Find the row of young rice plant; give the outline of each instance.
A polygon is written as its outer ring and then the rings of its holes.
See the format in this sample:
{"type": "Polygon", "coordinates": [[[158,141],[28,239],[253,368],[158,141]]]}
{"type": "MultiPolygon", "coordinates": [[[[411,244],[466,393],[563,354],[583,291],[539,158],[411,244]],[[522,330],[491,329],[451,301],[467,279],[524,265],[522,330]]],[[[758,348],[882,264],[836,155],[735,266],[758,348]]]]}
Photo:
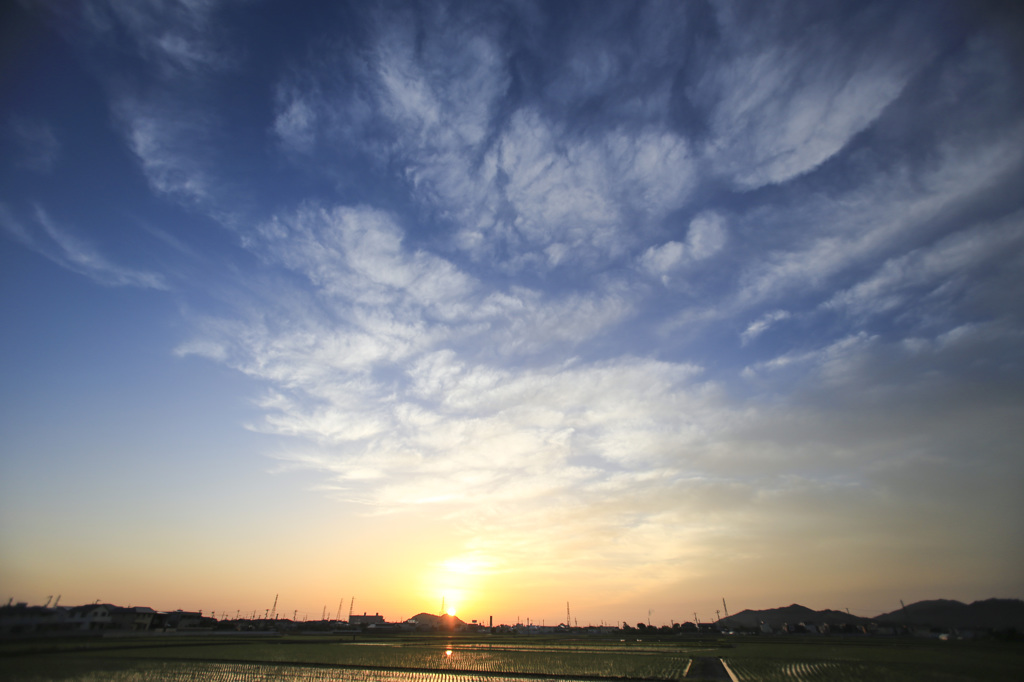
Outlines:
{"type": "Polygon", "coordinates": [[[1008,677],[982,668],[967,672],[942,666],[911,666],[896,664],[837,661],[798,662],[773,659],[748,659],[726,660],[727,665],[738,682],[952,682],[966,682],[972,680],[1017,680],[1018,676],[1008,677]]]}
{"type": "MultiPolygon", "coordinates": [[[[24,679],[40,680],[59,679],[63,682],[316,682],[523,682],[521,678],[512,678],[490,675],[429,671],[383,670],[235,663],[164,662],[141,665],[131,670],[100,669],[59,677],[36,677],[24,679]]],[[[582,682],[571,678],[553,682],[582,682]]]]}
{"type": "Polygon", "coordinates": [[[725,660],[726,665],[739,682],[817,682],[821,681],[856,682],[863,680],[887,680],[884,674],[878,677],[879,670],[869,671],[868,666],[849,662],[830,661],[802,662],[790,662],[772,659],[741,659],[739,660],[725,660]]]}
{"type": "Polygon", "coordinates": [[[371,669],[409,669],[418,671],[535,674],[567,676],[578,675],[632,678],[677,679],[688,664],[690,658],[678,649],[665,648],[655,651],[627,650],[616,647],[603,648],[591,647],[576,649],[558,646],[511,648],[484,648],[451,643],[437,644],[397,644],[390,646],[364,646],[352,643],[260,642],[162,648],[158,651],[125,651],[122,656],[152,659],[231,662],[314,664],[371,669]]]}
{"type": "Polygon", "coordinates": [[[731,649],[723,649],[720,655],[739,682],[816,682],[820,680],[888,682],[980,682],[1013,681],[1024,679],[1024,645],[989,642],[972,642],[952,643],[912,639],[865,639],[826,640],[771,640],[746,642],[731,649]]]}
{"type": "Polygon", "coordinates": [[[509,650],[484,650],[473,648],[452,647],[445,649],[438,669],[495,673],[574,675],[659,679],[678,679],[688,663],[690,658],[668,651],[654,654],[648,653],[627,652],[620,650],[577,650],[559,647],[509,650]]]}

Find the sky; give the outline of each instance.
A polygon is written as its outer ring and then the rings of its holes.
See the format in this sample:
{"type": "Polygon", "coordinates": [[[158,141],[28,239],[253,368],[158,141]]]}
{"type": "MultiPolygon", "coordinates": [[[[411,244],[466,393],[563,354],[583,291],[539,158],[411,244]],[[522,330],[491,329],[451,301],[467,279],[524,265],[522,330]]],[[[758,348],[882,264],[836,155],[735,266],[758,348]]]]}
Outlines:
{"type": "Polygon", "coordinates": [[[569,603],[576,624],[714,620],[716,611],[800,604],[873,616],[922,599],[1024,598],[1024,9],[1015,2],[708,2],[352,2],[27,0],[4,4],[0,52],[0,596],[31,603],[112,603],[230,615],[269,610],[300,618],[363,611],[396,621],[451,605],[463,619],[559,624],[569,603]]]}

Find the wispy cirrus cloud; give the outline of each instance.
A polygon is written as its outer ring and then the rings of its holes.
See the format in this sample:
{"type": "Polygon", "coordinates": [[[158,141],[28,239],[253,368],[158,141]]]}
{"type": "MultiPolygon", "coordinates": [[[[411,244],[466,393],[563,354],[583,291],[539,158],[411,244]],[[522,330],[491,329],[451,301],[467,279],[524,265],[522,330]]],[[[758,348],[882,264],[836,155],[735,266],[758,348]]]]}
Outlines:
{"type": "Polygon", "coordinates": [[[840,22],[836,17],[815,21],[790,40],[778,40],[798,19],[780,6],[732,8],[725,6],[717,13],[723,38],[717,67],[704,72],[690,95],[710,111],[710,137],[704,150],[713,167],[741,187],[750,188],[787,181],[813,169],[840,151],[855,135],[869,127],[934,55],[935,49],[928,39],[914,40],[916,19],[895,9],[885,29],[877,32],[875,10],[864,10],[840,22]],[[870,47],[865,47],[863,27],[871,26],[870,47]]]}
{"type": "Polygon", "coordinates": [[[0,204],[0,222],[5,230],[17,240],[66,269],[83,275],[100,284],[110,286],[128,286],[168,291],[169,287],[163,275],[119,265],[111,261],[87,240],[58,225],[45,210],[36,206],[32,223],[35,227],[28,227],[14,216],[6,206],[0,204]]]}
{"type": "Polygon", "coordinates": [[[234,2],[217,0],[148,0],[136,3],[98,1],[65,6],[56,2],[39,6],[51,15],[73,45],[97,57],[84,62],[86,70],[105,89],[111,111],[130,151],[134,154],[152,190],[204,211],[223,222],[230,211],[225,189],[229,182],[220,166],[215,139],[223,139],[225,128],[223,113],[215,107],[216,82],[244,63],[244,53],[219,26],[218,18],[234,2]]]}
{"type": "Polygon", "coordinates": [[[7,132],[18,147],[21,157],[19,163],[22,167],[37,173],[48,173],[52,171],[60,156],[61,145],[52,127],[43,121],[31,120],[16,116],[8,121],[7,132]]]}
{"type": "Polygon", "coordinates": [[[939,307],[948,307],[966,296],[973,306],[982,303],[969,289],[979,290],[987,286],[989,280],[998,277],[1002,268],[1013,267],[1024,251],[1024,216],[1017,212],[993,225],[980,225],[969,231],[954,233],[932,244],[888,260],[871,276],[836,294],[822,305],[827,308],[841,310],[849,314],[867,316],[886,315],[913,302],[918,306],[925,302],[930,310],[939,307]]]}
{"type": "Polygon", "coordinates": [[[385,163],[401,168],[414,196],[452,226],[456,245],[474,257],[493,262],[512,272],[526,268],[546,270],[569,264],[602,263],[635,247],[637,218],[646,229],[683,203],[695,184],[695,162],[687,139],[662,126],[631,120],[601,127],[586,135],[568,129],[527,102],[517,104],[509,95],[513,67],[492,17],[477,18],[475,38],[467,42],[460,37],[461,25],[434,25],[446,15],[442,12],[414,18],[402,14],[392,18],[375,38],[369,66],[352,70],[351,82],[327,81],[281,86],[289,93],[278,109],[278,136],[291,135],[291,148],[307,147],[317,121],[329,136],[339,137],[385,163]],[[435,28],[419,43],[408,38],[423,21],[435,28]],[[364,115],[367,106],[378,113],[374,118],[364,115]]]}
{"type": "MultiPolygon", "coordinates": [[[[874,381],[900,360],[951,352],[953,340],[937,340],[930,351],[908,344],[894,346],[861,332],[822,347],[790,352],[748,368],[747,377],[765,393],[786,392],[795,380],[803,389],[783,401],[739,403],[694,364],[625,357],[602,361],[578,359],[518,367],[469,348],[476,345],[498,347],[534,335],[530,350],[539,353],[559,341],[569,314],[583,303],[519,290],[495,291],[433,257],[410,248],[393,216],[364,207],[302,210],[266,223],[254,248],[307,278],[313,289],[292,293],[278,313],[231,321],[210,320],[205,333],[179,352],[207,354],[270,384],[260,404],[266,418],[253,429],[296,439],[276,453],[281,470],[311,470],[322,475],[324,494],[361,505],[369,513],[451,513],[468,550],[487,564],[487,573],[501,574],[532,552],[537,579],[560,574],[579,561],[580,552],[602,566],[641,564],[652,578],[628,587],[640,591],[677,576],[682,565],[697,573],[706,557],[745,537],[744,559],[773,562],[779,544],[796,549],[826,537],[839,522],[853,547],[899,533],[883,521],[902,495],[915,494],[911,479],[879,485],[880,477],[917,465],[922,452],[932,451],[937,475],[955,466],[954,453],[928,435],[901,455],[891,449],[900,438],[887,411],[925,387],[893,378],[881,393],[874,381]],[[830,400],[845,393],[873,396],[880,403],[843,405],[842,417],[865,431],[838,428],[830,400]],[[808,508],[817,510],[798,537],[764,526],[762,516],[805,518],[808,508]],[[428,271],[436,271],[449,285],[412,291],[428,271]],[[535,519],[558,520],[559,529],[539,541],[535,519]],[[512,333],[496,321],[510,318],[523,326],[512,333]],[[469,509],[498,523],[474,524],[469,509]],[[530,326],[538,318],[554,320],[553,326],[530,326]],[[865,503],[879,513],[865,515],[865,503]]],[[[939,404],[951,422],[974,430],[969,413],[956,405],[954,383],[941,380],[939,404]]],[[[930,546],[943,546],[945,536],[920,540],[930,546]]],[[[603,332],[600,327],[576,331],[586,338],[603,332]]]]}
{"type": "Polygon", "coordinates": [[[688,307],[666,323],[666,330],[693,323],[729,319],[752,310],[772,308],[783,302],[803,301],[809,311],[853,285],[859,269],[879,259],[901,258],[914,249],[925,246],[941,235],[941,217],[952,210],[978,210],[985,200],[986,193],[1000,187],[1009,173],[1023,162],[1019,145],[1005,145],[1005,139],[1021,139],[1021,128],[1012,126],[997,133],[979,133],[969,144],[953,141],[926,162],[905,160],[879,169],[868,182],[851,184],[841,191],[814,194],[796,205],[785,203],[763,205],[749,212],[730,215],[730,230],[743,255],[729,254],[738,267],[724,275],[726,284],[718,290],[723,294],[713,304],[688,307]]]}
{"type": "MultiPolygon", "coordinates": [[[[694,576],[740,584],[753,564],[776,576],[790,576],[792,556],[821,556],[833,581],[872,550],[912,580],[935,565],[920,558],[968,546],[980,557],[1006,542],[980,539],[970,526],[1020,531],[1019,349],[1024,327],[1016,302],[1023,241],[1017,187],[1024,162],[1016,54],[969,11],[896,2],[776,3],[682,3],[338,4],[312,18],[294,12],[277,27],[271,6],[238,25],[221,2],[87,4],[88,37],[109,49],[95,62],[119,130],[153,196],[133,197],[164,257],[196,277],[175,279],[190,336],[175,353],[206,358],[252,379],[256,416],[248,420],[278,472],[303,471],[311,489],[341,501],[340,514],[404,514],[455,530],[451,556],[481,572],[557,586],[572,574],[615,594],[666,596],[694,576]],[[199,236],[197,211],[234,230],[199,236]],[[991,491],[983,506],[968,499],[979,488],[991,491]]],[[[10,237],[103,284],[166,288],[161,275],[119,265],[98,220],[87,238],[40,211],[25,219],[0,205],[0,222],[10,237]]]]}
{"type": "Polygon", "coordinates": [[[214,37],[216,30],[215,15],[227,3],[216,0],[185,1],[163,0],[150,0],[134,3],[108,2],[103,0],[80,6],[80,20],[97,35],[109,37],[121,29],[129,36],[139,54],[156,65],[164,77],[175,78],[193,75],[198,71],[224,68],[237,63],[237,56],[225,48],[223,42],[214,37]]]}

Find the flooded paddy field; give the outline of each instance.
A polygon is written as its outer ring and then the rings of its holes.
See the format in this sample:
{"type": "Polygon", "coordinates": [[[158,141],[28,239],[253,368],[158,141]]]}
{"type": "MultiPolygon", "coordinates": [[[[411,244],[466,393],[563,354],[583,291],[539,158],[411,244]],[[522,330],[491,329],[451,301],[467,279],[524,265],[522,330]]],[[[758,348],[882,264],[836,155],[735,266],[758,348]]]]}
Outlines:
{"type": "Polygon", "coordinates": [[[729,680],[733,682],[899,681],[1016,680],[1024,679],[1024,647],[1020,643],[919,641],[906,639],[806,640],[758,638],[698,639],[651,642],[588,639],[507,637],[396,637],[385,640],[320,637],[229,638],[203,636],[184,638],[141,638],[25,641],[0,643],[0,679],[16,681],[131,682],[174,680],[229,682],[287,681],[292,682],[502,682],[532,680],[572,682],[590,680],[729,680]]]}

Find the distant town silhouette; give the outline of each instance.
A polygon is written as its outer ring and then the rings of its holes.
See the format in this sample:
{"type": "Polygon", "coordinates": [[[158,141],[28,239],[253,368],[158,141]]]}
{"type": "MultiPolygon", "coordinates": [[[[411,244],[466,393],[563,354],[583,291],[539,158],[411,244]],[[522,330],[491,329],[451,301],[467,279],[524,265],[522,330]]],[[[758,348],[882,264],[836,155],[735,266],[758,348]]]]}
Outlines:
{"type": "Polygon", "coordinates": [[[361,633],[446,632],[457,633],[610,635],[615,633],[651,636],[671,636],[712,634],[925,636],[967,638],[1000,633],[1024,633],[1024,601],[1017,599],[987,599],[969,604],[945,599],[920,601],[868,619],[838,610],[813,610],[798,604],[766,610],[746,610],[711,621],[673,621],[671,625],[655,626],[643,622],[600,625],[513,623],[466,621],[448,613],[434,614],[423,612],[396,623],[379,613],[348,614],[347,619],[329,618],[325,608],[321,619],[313,620],[275,612],[277,607],[263,611],[236,614],[181,610],[161,611],[142,606],[123,606],[101,603],[73,606],[60,606],[58,601],[37,606],[11,600],[0,608],[0,637],[209,632],[296,633],[361,633]]]}

